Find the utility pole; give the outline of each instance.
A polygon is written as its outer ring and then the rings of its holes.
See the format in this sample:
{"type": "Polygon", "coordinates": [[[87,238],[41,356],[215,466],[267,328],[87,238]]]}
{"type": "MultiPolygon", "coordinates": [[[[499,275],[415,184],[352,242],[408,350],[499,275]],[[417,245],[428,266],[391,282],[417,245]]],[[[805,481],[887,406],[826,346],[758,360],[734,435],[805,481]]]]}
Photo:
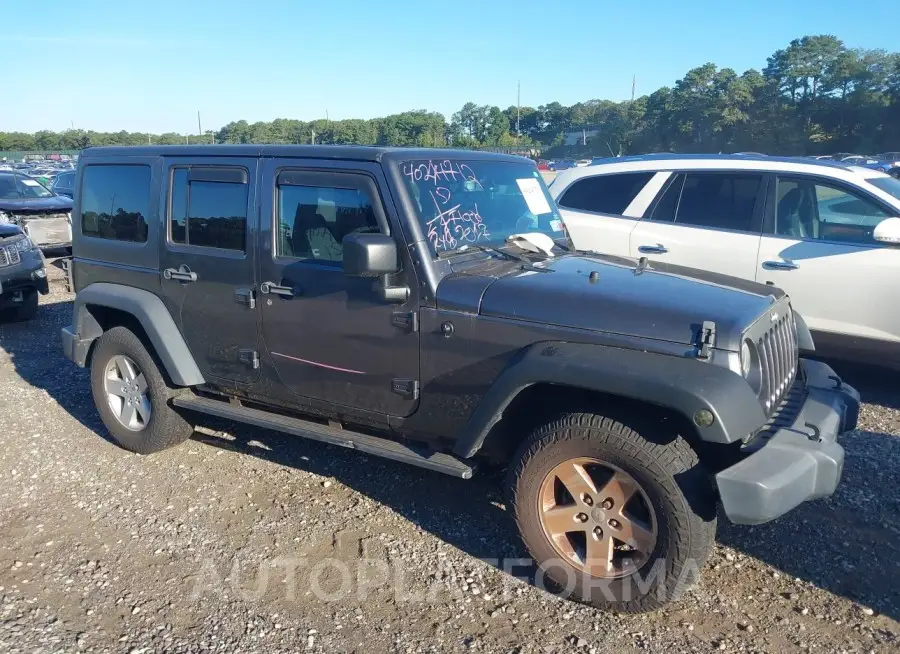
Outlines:
{"type": "Polygon", "coordinates": [[[198,136],[202,137],[203,134],[201,124],[200,112],[199,109],[197,113],[198,125],[198,136]]]}
{"type": "Polygon", "coordinates": [[[631,94],[631,102],[634,102],[635,97],[636,81],[636,75],[633,75],[632,87],[631,94]]]}
{"type": "Polygon", "coordinates": [[[520,137],[520,97],[521,85],[520,80],[517,83],[517,108],[516,129],[517,141],[520,137]]]}

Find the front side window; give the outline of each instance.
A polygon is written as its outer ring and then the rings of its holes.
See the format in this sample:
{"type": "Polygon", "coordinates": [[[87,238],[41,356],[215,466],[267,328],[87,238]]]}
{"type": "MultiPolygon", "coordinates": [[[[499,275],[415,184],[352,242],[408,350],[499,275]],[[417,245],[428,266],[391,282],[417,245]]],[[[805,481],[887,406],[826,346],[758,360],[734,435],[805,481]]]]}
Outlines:
{"type": "Polygon", "coordinates": [[[617,215],[621,215],[653,176],[653,172],[627,173],[599,175],[581,178],[569,187],[557,201],[560,207],[570,209],[617,215]]]}
{"type": "Polygon", "coordinates": [[[486,160],[448,160],[416,160],[401,162],[400,171],[412,204],[416,207],[422,230],[436,254],[458,250],[466,245],[503,246],[510,235],[539,231],[553,239],[565,238],[565,232],[559,212],[540,175],[530,161],[520,163],[486,160]]]}
{"type": "Polygon", "coordinates": [[[344,236],[353,233],[371,233],[380,231],[375,215],[372,198],[361,188],[343,188],[328,186],[309,186],[290,184],[278,184],[278,209],[276,241],[276,256],[306,260],[340,267],[343,259],[342,243],[344,236]]]}
{"type": "Polygon", "coordinates": [[[245,169],[217,167],[199,167],[195,168],[179,167],[172,170],[170,202],[170,238],[173,243],[194,246],[240,251],[245,251],[248,201],[248,190],[247,175],[245,169]]]}
{"type": "Polygon", "coordinates": [[[92,237],[142,243],[147,241],[150,194],[151,171],[148,165],[87,165],[84,170],[81,189],[82,234],[92,237]]]}
{"type": "Polygon", "coordinates": [[[873,201],[842,187],[824,182],[815,182],[809,179],[780,177],[778,181],[775,223],[775,234],[795,238],[816,239],[852,243],[875,243],[872,234],[875,226],[891,215],[873,201]]]}

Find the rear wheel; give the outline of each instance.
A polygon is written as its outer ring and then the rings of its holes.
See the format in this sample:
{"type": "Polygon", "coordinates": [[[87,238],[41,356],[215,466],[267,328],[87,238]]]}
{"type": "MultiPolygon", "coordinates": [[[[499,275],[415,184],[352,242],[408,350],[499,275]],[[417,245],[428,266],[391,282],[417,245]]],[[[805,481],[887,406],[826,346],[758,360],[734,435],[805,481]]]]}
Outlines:
{"type": "Polygon", "coordinates": [[[714,542],[716,507],[714,490],[693,449],[678,435],[641,434],[624,424],[596,414],[572,413],[537,430],[521,447],[510,470],[512,508],[523,540],[539,567],[539,586],[547,580],[563,593],[602,608],[625,612],[650,611],[676,599],[695,582],[714,542]]]}
{"type": "Polygon", "coordinates": [[[115,442],[125,449],[142,454],[150,454],[181,443],[189,438],[193,432],[193,426],[168,404],[174,390],[167,383],[156,361],[138,337],[126,327],[115,327],[105,332],[97,341],[91,359],[91,385],[95,404],[104,423],[115,442]]]}

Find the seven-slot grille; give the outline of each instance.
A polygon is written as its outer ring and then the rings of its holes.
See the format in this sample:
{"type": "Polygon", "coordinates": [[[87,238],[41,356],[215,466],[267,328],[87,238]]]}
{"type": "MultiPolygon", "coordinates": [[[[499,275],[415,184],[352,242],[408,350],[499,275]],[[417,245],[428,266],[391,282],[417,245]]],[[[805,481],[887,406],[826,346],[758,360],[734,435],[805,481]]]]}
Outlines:
{"type": "Polygon", "coordinates": [[[785,307],[782,316],[778,311],[769,316],[770,327],[756,342],[760,366],[761,379],[759,397],[768,415],[776,409],[792,385],[796,375],[799,352],[796,333],[796,326],[792,312],[789,307],[785,307]]]}
{"type": "Polygon", "coordinates": [[[10,245],[12,246],[0,247],[0,267],[4,267],[20,263],[21,259],[20,253],[16,245],[10,245]]]}

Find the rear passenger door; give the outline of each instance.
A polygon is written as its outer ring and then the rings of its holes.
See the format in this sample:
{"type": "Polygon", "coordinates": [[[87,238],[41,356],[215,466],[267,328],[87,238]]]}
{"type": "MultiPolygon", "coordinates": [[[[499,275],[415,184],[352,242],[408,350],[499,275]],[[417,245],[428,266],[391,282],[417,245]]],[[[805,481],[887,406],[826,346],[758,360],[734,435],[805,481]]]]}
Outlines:
{"type": "Polygon", "coordinates": [[[657,260],[752,280],[755,276],[767,182],[767,176],[760,172],[703,172],[673,174],[662,192],[630,235],[630,252],[633,257],[647,256],[651,260],[657,260]]]}
{"type": "Polygon", "coordinates": [[[629,237],[643,211],[657,193],[669,174],[649,172],[601,173],[598,168],[598,174],[580,177],[563,189],[550,189],[555,198],[570,237],[578,250],[606,253],[625,257],[629,256],[629,237]]]}
{"type": "Polygon", "coordinates": [[[253,242],[257,221],[256,188],[257,160],[250,158],[220,158],[186,159],[170,158],[165,161],[164,178],[166,217],[162,256],[162,288],[165,301],[205,378],[211,383],[240,388],[252,384],[259,376],[259,358],[257,348],[258,311],[253,242]]]}

